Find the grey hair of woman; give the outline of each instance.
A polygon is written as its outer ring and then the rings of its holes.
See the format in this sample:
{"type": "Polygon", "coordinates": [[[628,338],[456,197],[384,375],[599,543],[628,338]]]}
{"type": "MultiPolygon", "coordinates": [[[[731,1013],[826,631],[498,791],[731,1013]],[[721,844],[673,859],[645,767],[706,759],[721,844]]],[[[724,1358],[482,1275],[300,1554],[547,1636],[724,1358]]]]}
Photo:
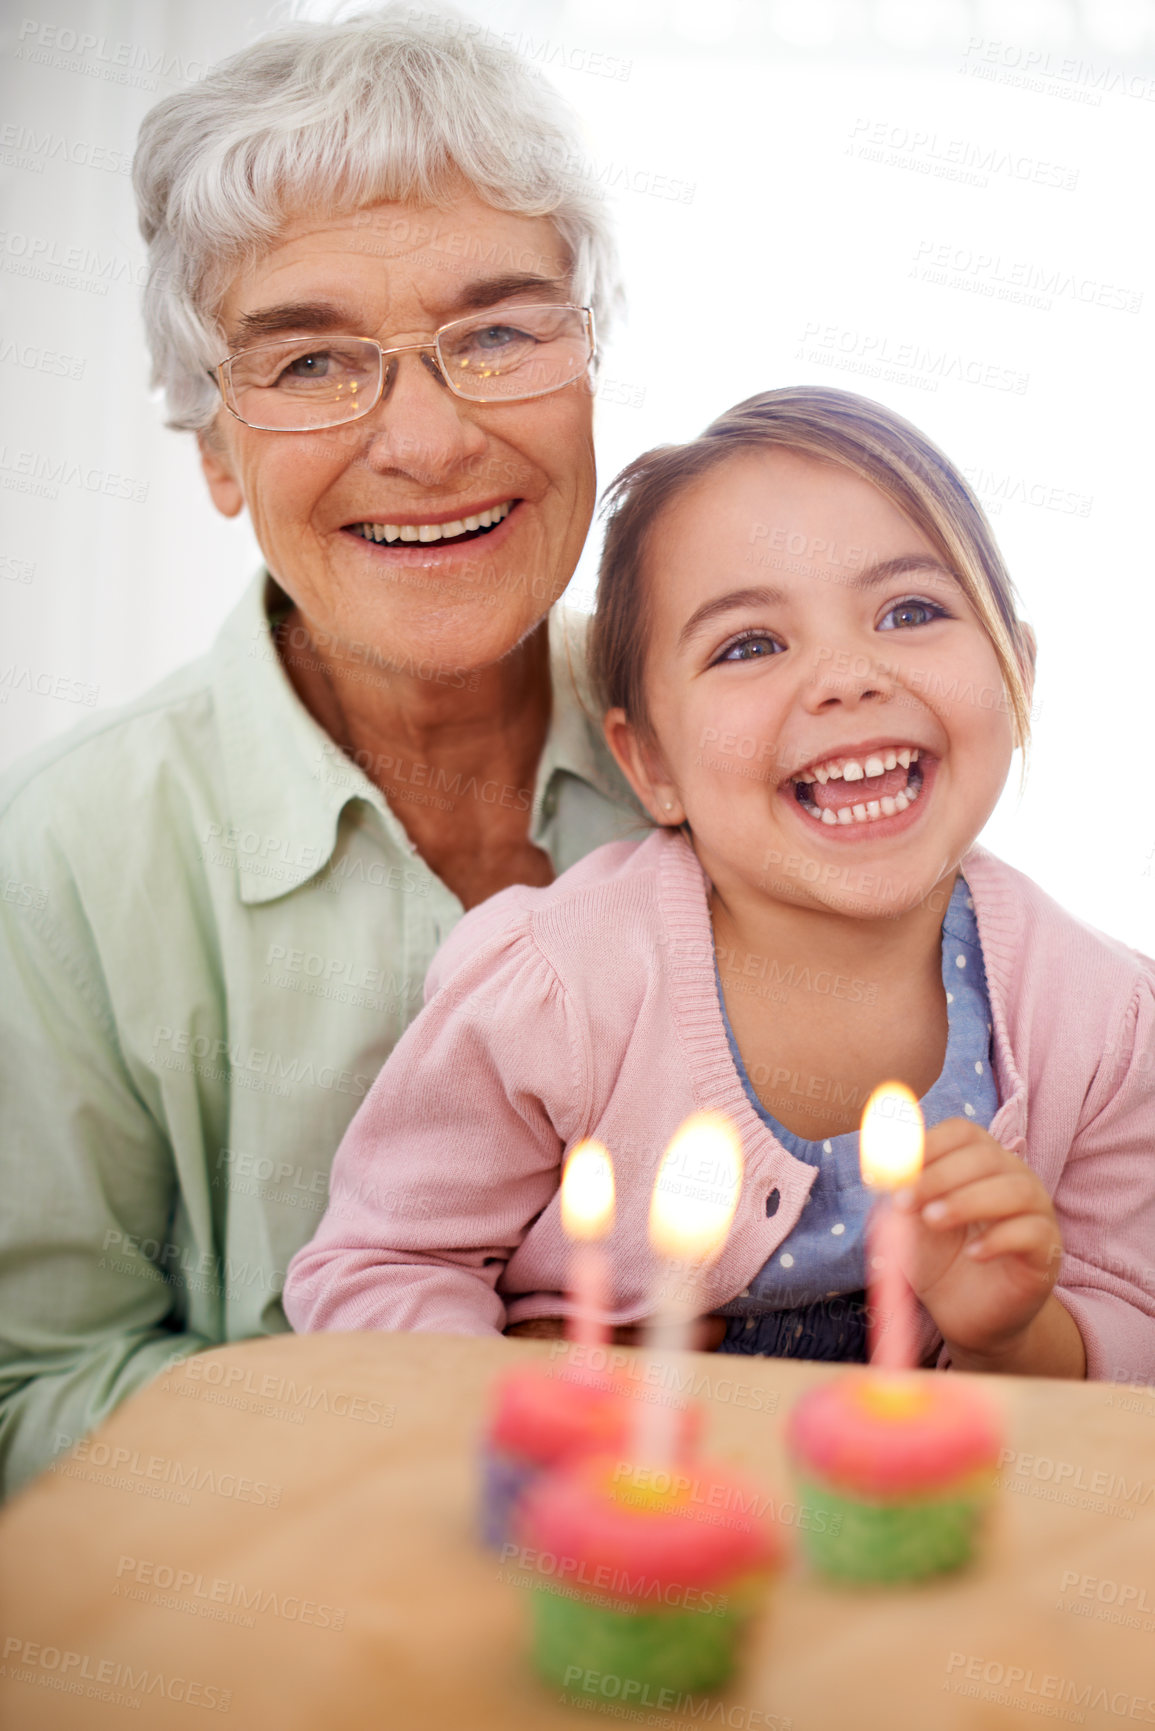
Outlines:
{"type": "MultiPolygon", "coordinates": [[[[143,123],[133,171],[141,228],[150,253],[143,312],[153,359],[153,382],[165,391],[169,426],[192,430],[208,427],[221,403],[210,370],[225,354],[216,316],[222,297],[244,261],[262,252],[294,214],[313,208],[337,214],[385,202],[421,207],[445,206],[464,184],[492,207],[551,219],[570,256],[575,299],[591,306],[603,330],[620,297],[615,252],[604,205],[589,178],[575,115],[526,62],[487,35],[484,26],[454,13],[416,15],[413,6],[393,5],[330,23],[301,23],[270,35],[216,66],[202,81],[155,104],[143,123]]],[[[409,230],[398,238],[400,250],[420,250],[420,236],[409,230]]],[[[497,250],[477,262],[516,270],[497,250]]]]}

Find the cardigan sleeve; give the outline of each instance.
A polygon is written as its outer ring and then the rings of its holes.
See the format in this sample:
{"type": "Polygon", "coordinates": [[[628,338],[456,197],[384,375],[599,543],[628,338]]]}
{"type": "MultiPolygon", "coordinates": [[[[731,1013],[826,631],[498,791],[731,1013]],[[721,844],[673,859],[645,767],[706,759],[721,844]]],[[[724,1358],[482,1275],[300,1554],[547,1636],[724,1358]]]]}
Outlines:
{"type": "Polygon", "coordinates": [[[1077,1321],[1086,1346],[1088,1379],[1155,1383],[1155,994],[1151,974],[1142,973],[1120,1018],[1117,1035],[1107,1043],[1053,1199],[1062,1232],[1064,1255],[1056,1293],[1077,1321]]]}
{"type": "Polygon", "coordinates": [[[377,1329],[482,1334],[502,1331],[506,1309],[495,1287],[509,1258],[558,1189],[562,1150],[584,1119],[591,1085],[586,1040],[556,971],[534,942],[531,920],[514,889],[492,899],[461,920],[429,971],[426,1006],[393,1051],[344,1136],[332,1169],[329,1206],[315,1235],[289,1264],[283,1299],[286,1314],[297,1331],[377,1329]]]}

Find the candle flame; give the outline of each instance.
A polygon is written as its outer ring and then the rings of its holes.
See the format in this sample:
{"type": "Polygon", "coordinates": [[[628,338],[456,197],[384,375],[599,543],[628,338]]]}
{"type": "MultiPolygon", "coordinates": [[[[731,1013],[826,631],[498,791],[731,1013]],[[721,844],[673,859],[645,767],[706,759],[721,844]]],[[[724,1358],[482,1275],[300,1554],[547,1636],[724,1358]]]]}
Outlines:
{"type": "Polygon", "coordinates": [[[712,1259],[722,1248],[737,1205],[742,1182],[743,1166],[740,1140],[727,1119],[720,1114],[705,1111],[688,1117],[670,1141],[658,1172],[649,1214],[649,1237],[652,1248],[667,1258],[696,1263],[712,1259]]]}
{"type": "Polygon", "coordinates": [[[615,1192],[612,1162],[606,1148],[595,1140],[586,1140],[575,1146],[567,1160],[561,1184],[560,1201],[563,1228],[569,1238],[590,1241],[602,1238],[614,1222],[615,1192]]]}
{"type": "Polygon", "coordinates": [[[860,1145],[860,1167],[864,1184],[871,1189],[890,1192],[915,1181],[923,1165],[924,1131],[923,1117],[917,1098],[907,1086],[899,1082],[888,1081],[876,1088],[866,1103],[861,1124],[860,1145]]]}

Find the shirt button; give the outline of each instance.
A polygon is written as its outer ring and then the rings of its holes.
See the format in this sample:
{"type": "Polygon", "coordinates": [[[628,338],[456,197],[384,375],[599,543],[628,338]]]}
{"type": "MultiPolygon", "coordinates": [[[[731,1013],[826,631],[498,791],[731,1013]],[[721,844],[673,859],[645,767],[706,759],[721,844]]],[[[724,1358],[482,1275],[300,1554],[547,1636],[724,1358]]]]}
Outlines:
{"type": "Polygon", "coordinates": [[[771,1217],[776,1214],[780,1203],[780,1191],[776,1188],[771,1191],[767,1197],[765,1207],[765,1212],[767,1217],[771,1217]]]}

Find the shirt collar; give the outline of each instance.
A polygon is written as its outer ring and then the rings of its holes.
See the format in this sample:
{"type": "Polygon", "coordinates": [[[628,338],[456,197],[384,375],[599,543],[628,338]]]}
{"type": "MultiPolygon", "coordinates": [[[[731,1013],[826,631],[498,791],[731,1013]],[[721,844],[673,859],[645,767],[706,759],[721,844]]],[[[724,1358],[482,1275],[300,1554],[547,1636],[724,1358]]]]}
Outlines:
{"type": "MultiPolygon", "coordinates": [[[[220,631],[214,651],[214,687],[223,753],[231,834],[226,839],[235,855],[241,899],[246,905],[270,902],[301,886],[326,866],[334,853],[342,811],[351,800],[362,800],[376,813],[384,831],[403,857],[412,858],[417,851],[378,788],[317,723],[298,699],[272,641],[269,611],[284,603],[284,594],[264,570],[251,583],[220,631]]],[[[535,782],[530,830],[535,840],[557,801],[553,785],[560,775],[573,775],[620,804],[630,796],[601,740],[601,727],[584,675],[587,616],[555,606],[548,619],[553,697],[550,723],[535,782]]]]}
{"type": "Polygon", "coordinates": [[[224,763],[231,834],[226,838],[235,857],[242,902],[264,904],[292,891],[321,871],[333,854],[341,812],[351,798],[365,798],[385,815],[380,794],[313,719],[295,694],[272,640],[269,612],[284,596],[264,570],[251,583],[222,628],[216,643],[214,687],[224,763]]]}

